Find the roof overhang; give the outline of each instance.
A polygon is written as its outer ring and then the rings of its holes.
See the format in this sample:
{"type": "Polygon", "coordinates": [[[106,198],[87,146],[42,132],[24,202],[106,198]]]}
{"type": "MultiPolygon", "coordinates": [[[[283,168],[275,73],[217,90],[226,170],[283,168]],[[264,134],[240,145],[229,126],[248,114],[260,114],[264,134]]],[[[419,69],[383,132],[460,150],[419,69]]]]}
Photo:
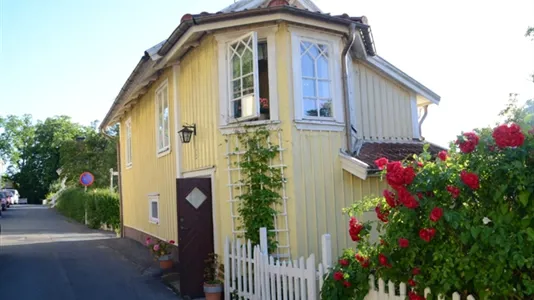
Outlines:
{"type": "Polygon", "coordinates": [[[369,65],[377,69],[390,78],[396,81],[401,84],[405,87],[414,92],[418,95],[417,100],[418,107],[419,106],[431,104],[439,104],[441,97],[428,88],[423,85],[381,57],[377,55],[375,56],[368,56],[364,61],[369,65]]]}
{"type": "Polygon", "coordinates": [[[342,150],[340,150],[339,155],[340,160],[342,169],[346,171],[363,180],[367,179],[368,175],[368,171],[369,165],[364,162],[353,157],[349,155],[342,150]]]}

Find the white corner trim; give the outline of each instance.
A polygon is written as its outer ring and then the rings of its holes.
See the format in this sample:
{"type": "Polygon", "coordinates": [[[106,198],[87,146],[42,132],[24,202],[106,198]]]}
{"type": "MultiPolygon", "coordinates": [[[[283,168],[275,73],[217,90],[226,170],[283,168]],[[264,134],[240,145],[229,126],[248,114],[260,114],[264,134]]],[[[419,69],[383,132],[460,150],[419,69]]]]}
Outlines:
{"type": "Polygon", "coordinates": [[[369,165],[353,157],[352,157],[340,150],[339,155],[341,166],[344,170],[363,180],[366,180],[367,176],[367,169],[369,165]]]}
{"type": "Polygon", "coordinates": [[[174,95],[173,99],[174,107],[174,128],[175,150],[176,148],[175,154],[175,158],[176,178],[181,178],[181,163],[182,145],[180,141],[179,130],[181,130],[181,121],[179,105],[179,81],[180,65],[176,63],[173,67],[173,89],[174,95]]]}
{"type": "Polygon", "coordinates": [[[322,131],[333,131],[340,132],[344,130],[345,128],[345,124],[331,121],[331,122],[320,121],[304,120],[296,120],[294,121],[295,127],[299,130],[322,131]]]}
{"type": "Polygon", "coordinates": [[[412,126],[413,138],[416,139],[420,139],[421,137],[419,126],[418,108],[417,105],[416,94],[412,92],[411,94],[410,92],[410,98],[412,126]]]}
{"type": "Polygon", "coordinates": [[[368,57],[366,61],[368,63],[372,66],[378,69],[393,79],[410,89],[410,90],[419,94],[435,104],[439,104],[440,100],[440,96],[436,94],[432,91],[391,64],[382,58],[378,56],[374,56],[372,57],[368,57]]]}

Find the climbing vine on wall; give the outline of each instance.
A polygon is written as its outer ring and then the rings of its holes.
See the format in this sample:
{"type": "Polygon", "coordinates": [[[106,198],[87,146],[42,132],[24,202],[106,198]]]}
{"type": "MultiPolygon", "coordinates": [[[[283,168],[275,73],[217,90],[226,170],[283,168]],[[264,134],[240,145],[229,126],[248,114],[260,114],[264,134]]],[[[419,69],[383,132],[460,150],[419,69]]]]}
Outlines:
{"type": "Polygon", "coordinates": [[[263,227],[267,228],[268,247],[270,252],[274,251],[277,246],[274,229],[275,229],[275,216],[277,212],[275,208],[275,204],[279,203],[282,198],[279,192],[283,185],[284,179],[280,167],[272,167],[271,161],[277,157],[279,150],[279,146],[272,144],[269,140],[270,131],[264,126],[245,126],[244,130],[236,132],[240,145],[241,149],[235,149],[242,153],[241,160],[236,163],[240,169],[243,177],[239,182],[242,186],[242,193],[236,198],[241,200],[238,208],[238,212],[241,218],[241,229],[245,231],[244,238],[251,240],[252,244],[260,244],[259,228],[263,227]]]}

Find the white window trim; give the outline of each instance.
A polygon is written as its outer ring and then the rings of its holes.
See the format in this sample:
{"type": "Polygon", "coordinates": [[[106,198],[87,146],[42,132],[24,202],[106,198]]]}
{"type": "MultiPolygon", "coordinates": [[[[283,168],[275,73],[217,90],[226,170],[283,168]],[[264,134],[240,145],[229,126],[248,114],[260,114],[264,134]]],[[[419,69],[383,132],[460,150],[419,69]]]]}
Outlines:
{"type": "Polygon", "coordinates": [[[289,30],[291,34],[292,57],[293,71],[293,82],[295,125],[299,130],[344,131],[344,111],[342,87],[341,60],[340,59],[341,55],[342,41],[341,36],[334,34],[329,34],[309,29],[305,29],[293,26],[289,26],[289,30]],[[302,78],[300,54],[300,44],[302,40],[325,44],[329,45],[332,56],[329,61],[329,69],[332,82],[331,86],[332,94],[333,118],[317,117],[307,117],[303,115],[302,98],[302,78]]]}
{"type": "Polygon", "coordinates": [[[129,117],[125,122],[125,163],[126,169],[130,169],[133,165],[132,144],[132,137],[131,122],[131,118],[129,117]]]}
{"type": "Polygon", "coordinates": [[[171,152],[171,134],[170,130],[171,114],[170,102],[171,102],[168,84],[168,79],[165,79],[157,88],[154,94],[155,110],[155,119],[156,141],[156,155],[158,158],[167,155],[171,152]],[[167,95],[167,102],[169,113],[169,115],[167,124],[167,128],[169,140],[168,145],[163,147],[164,148],[159,148],[160,141],[159,130],[158,131],[159,125],[159,107],[158,94],[166,87],[167,95]]]}
{"type": "Polygon", "coordinates": [[[149,194],[148,196],[149,214],[149,223],[156,224],[160,225],[159,224],[159,217],[160,213],[159,206],[159,194],[149,194]],[[153,218],[152,215],[152,203],[155,203],[153,202],[157,203],[158,215],[158,217],[157,218],[153,218]]]}
{"type": "Polygon", "coordinates": [[[218,43],[218,63],[219,85],[219,124],[221,128],[229,126],[241,127],[246,124],[248,124],[256,122],[240,121],[242,122],[231,120],[229,113],[229,66],[227,60],[227,54],[228,44],[243,35],[250,32],[255,31],[259,40],[267,39],[267,52],[269,64],[268,66],[269,78],[269,103],[270,107],[269,112],[270,116],[270,120],[263,120],[263,122],[267,121],[279,121],[279,107],[278,100],[277,75],[276,44],[275,35],[278,29],[277,25],[273,26],[268,26],[252,29],[247,29],[225,33],[218,34],[214,35],[218,43]]]}

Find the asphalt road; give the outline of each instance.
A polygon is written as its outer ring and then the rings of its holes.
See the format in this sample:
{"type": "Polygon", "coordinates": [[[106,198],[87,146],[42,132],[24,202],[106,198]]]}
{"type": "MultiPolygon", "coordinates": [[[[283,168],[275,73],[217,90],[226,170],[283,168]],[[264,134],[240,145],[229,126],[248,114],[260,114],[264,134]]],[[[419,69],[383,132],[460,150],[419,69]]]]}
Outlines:
{"type": "Polygon", "coordinates": [[[112,241],[114,234],[89,229],[82,225],[68,221],[53,210],[41,206],[21,205],[10,208],[0,219],[1,232],[0,237],[0,300],[78,300],[157,299],[161,300],[178,299],[176,295],[157,279],[149,276],[143,276],[133,264],[117,252],[106,246],[106,242],[112,241]]]}

